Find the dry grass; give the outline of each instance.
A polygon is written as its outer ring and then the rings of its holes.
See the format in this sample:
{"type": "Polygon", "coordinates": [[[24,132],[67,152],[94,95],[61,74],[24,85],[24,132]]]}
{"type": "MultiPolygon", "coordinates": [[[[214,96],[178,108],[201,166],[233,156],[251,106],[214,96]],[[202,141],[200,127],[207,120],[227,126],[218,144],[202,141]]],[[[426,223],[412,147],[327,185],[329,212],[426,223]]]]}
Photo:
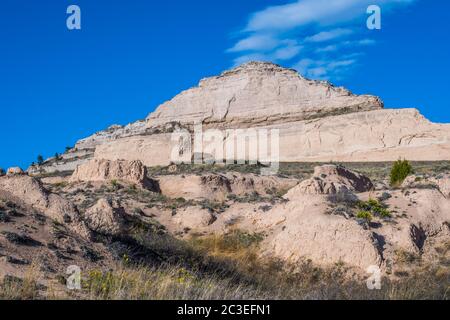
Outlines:
{"type": "Polygon", "coordinates": [[[0,300],[34,300],[40,297],[39,289],[40,291],[40,285],[38,284],[39,274],[39,268],[37,264],[33,263],[27,270],[23,278],[18,278],[10,276],[4,278],[0,285],[0,300]]]}
{"type": "Polygon", "coordinates": [[[163,266],[157,268],[139,267],[131,268],[122,266],[112,272],[91,271],[84,283],[84,289],[87,299],[118,300],[118,299],[133,300],[182,300],[191,299],[195,300],[250,299],[256,297],[265,298],[256,291],[248,287],[236,285],[232,279],[222,279],[212,276],[202,276],[180,266],[163,266]]]}
{"type": "MultiPolygon", "coordinates": [[[[320,268],[307,261],[291,266],[284,264],[279,261],[263,259],[257,253],[258,244],[261,240],[261,235],[252,235],[237,231],[223,237],[194,238],[179,249],[186,254],[184,263],[163,263],[154,267],[144,263],[134,264],[126,257],[111,270],[93,270],[83,275],[82,292],[66,292],[66,298],[73,299],[106,300],[233,300],[248,299],[317,300],[342,299],[362,300],[373,299],[401,300],[406,299],[450,299],[450,273],[447,265],[442,263],[431,266],[426,266],[396,281],[383,279],[382,290],[368,290],[364,278],[348,278],[350,269],[342,264],[327,268],[320,268]]],[[[0,299],[56,299],[55,293],[49,289],[45,295],[39,295],[36,269],[30,268],[28,275],[21,281],[8,281],[0,286],[0,299]]]]}
{"type": "Polygon", "coordinates": [[[430,266],[422,266],[420,270],[398,280],[383,279],[382,290],[367,290],[365,277],[360,278],[356,277],[350,278],[351,269],[340,263],[328,268],[320,268],[307,261],[290,266],[276,260],[261,258],[258,252],[258,245],[263,238],[262,234],[249,234],[236,230],[227,235],[219,236],[196,237],[184,244],[183,250],[187,264],[165,264],[155,267],[148,267],[144,265],[134,266],[126,262],[111,272],[92,271],[84,283],[85,297],[89,299],[151,299],[173,299],[177,300],[192,299],[211,299],[215,300],[244,299],[318,300],[341,299],[363,300],[372,299],[400,300],[409,299],[450,299],[450,272],[443,262],[430,266]]]}

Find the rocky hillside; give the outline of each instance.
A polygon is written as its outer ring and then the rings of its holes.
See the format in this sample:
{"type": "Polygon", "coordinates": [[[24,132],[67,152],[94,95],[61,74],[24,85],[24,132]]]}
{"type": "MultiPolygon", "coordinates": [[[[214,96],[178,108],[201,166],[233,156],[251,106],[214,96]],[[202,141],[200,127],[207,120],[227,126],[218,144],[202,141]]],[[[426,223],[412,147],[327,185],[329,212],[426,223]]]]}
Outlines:
{"type": "Polygon", "coordinates": [[[328,299],[335,298],[445,298],[449,283],[450,227],[450,163],[416,166],[416,175],[410,175],[401,185],[390,186],[382,167],[359,167],[373,173],[372,178],[360,172],[336,165],[320,165],[311,170],[306,166],[298,165],[282,168],[279,176],[260,176],[248,166],[200,166],[176,165],[155,169],[147,168],[139,161],[93,160],[83,163],[71,176],[34,178],[12,167],[0,180],[0,297],[32,298],[57,296],[74,298],[131,299],[184,298],[189,291],[189,298],[241,299],[260,298],[328,299]],[[368,267],[380,269],[384,278],[383,291],[368,291],[365,282],[368,267]],[[66,290],[65,285],[68,280],[67,268],[74,265],[82,269],[83,287],[77,291],[66,290]],[[150,287],[139,285],[143,283],[153,283],[150,287]]]}
{"type": "MultiPolygon", "coordinates": [[[[192,134],[194,124],[202,123],[204,130],[214,128],[222,130],[233,128],[279,129],[280,162],[328,161],[392,161],[404,156],[411,160],[450,160],[450,125],[436,124],[429,122],[415,109],[383,109],[383,102],[375,96],[357,96],[343,88],[337,88],[326,82],[305,79],[295,71],[269,63],[251,62],[217,76],[202,80],[198,86],[183,92],[159,107],[145,119],[122,127],[116,125],[79,141],[76,146],[58,159],[48,159],[43,165],[29,168],[29,173],[73,171],[80,164],[92,158],[115,160],[141,160],[146,166],[168,165],[172,160],[172,151],[178,142],[172,140],[172,133],[185,129],[192,134]]],[[[192,146],[186,146],[186,152],[193,155],[192,146]]],[[[224,152],[224,158],[229,156],[224,152]]]]}

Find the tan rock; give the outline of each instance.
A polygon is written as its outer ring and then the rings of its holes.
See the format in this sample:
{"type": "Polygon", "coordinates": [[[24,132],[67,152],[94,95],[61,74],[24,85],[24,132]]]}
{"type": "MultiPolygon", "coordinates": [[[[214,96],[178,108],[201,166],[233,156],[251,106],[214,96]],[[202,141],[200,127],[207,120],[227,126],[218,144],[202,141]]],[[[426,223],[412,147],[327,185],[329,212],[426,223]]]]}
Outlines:
{"type": "Polygon", "coordinates": [[[6,175],[11,176],[17,175],[21,175],[25,174],[23,170],[19,167],[12,167],[8,169],[6,175]]]}
{"type": "Polygon", "coordinates": [[[307,119],[315,117],[318,113],[349,112],[378,109],[384,106],[378,98],[371,96],[358,96],[351,94],[347,89],[334,87],[327,82],[313,81],[303,78],[294,70],[286,69],[272,63],[250,62],[234,69],[223,73],[219,76],[201,80],[199,86],[185,91],[162,105],[148,117],[148,124],[153,127],[171,122],[178,122],[191,124],[195,122],[216,123],[224,122],[249,125],[253,124],[282,122],[307,119]]]}
{"type": "MultiPolygon", "coordinates": [[[[383,104],[379,98],[365,95],[357,96],[343,88],[337,88],[325,82],[307,80],[292,70],[268,63],[249,63],[214,77],[202,80],[198,86],[185,91],[163,104],[145,120],[123,126],[113,126],[78,142],[75,149],[63,155],[64,161],[50,161],[37,169],[47,172],[74,170],[75,166],[92,158],[114,160],[141,160],[145,166],[165,166],[175,161],[174,150],[178,150],[180,141],[172,138],[172,133],[183,129],[192,135],[194,123],[202,123],[203,130],[220,129],[224,136],[223,146],[231,138],[226,136],[226,129],[279,129],[279,158],[281,162],[335,162],[394,161],[400,158],[418,161],[450,160],[450,125],[432,123],[426,119],[415,109],[383,109],[383,104]]],[[[224,152],[216,159],[205,151],[202,158],[220,161],[232,158],[224,152]]],[[[183,154],[188,160],[192,158],[193,148],[183,143],[183,154]]],[[[206,148],[211,143],[204,139],[203,143],[206,148]]],[[[249,160],[267,160],[258,158],[249,160]]]]}
{"type": "Polygon", "coordinates": [[[302,195],[294,200],[274,208],[264,216],[268,217],[257,222],[262,230],[272,230],[262,244],[263,249],[266,254],[272,255],[293,263],[303,260],[311,259],[315,263],[325,265],[332,265],[340,262],[365,269],[372,265],[381,266],[382,259],[371,231],[365,230],[353,220],[348,220],[343,217],[326,214],[327,204],[324,196],[312,195],[302,195]]]}
{"type": "Polygon", "coordinates": [[[171,176],[162,176],[158,177],[159,187],[163,195],[172,198],[183,198],[187,200],[195,200],[206,199],[222,201],[226,199],[227,194],[231,192],[230,182],[225,176],[213,174],[199,176],[195,175],[171,176]]]}
{"type": "Polygon", "coordinates": [[[169,165],[168,172],[174,174],[172,173],[176,173],[178,169],[176,165],[171,165],[170,167],[169,165]]]}
{"type": "Polygon", "coordinates": [[[120,202],[109,199],[100,199],[97,203],[86,211],[84,215],[84,220],[87,225],[91,230],[104,235],[111,236],[119,236],[124,232],[125,228],[125,219],[124,221],[125,212],[124,208],[118,203],[120,202]]]}
{"type": "Polygon", "coordinates": [[[119,160],[115,161],[94,159],[77,167],[70,179],[71,182],[97,182],[117,180],[135,184],[143,187],[154,188],[152,181],[147,176],[147,171],[145,166],[139,161],[131,161],[119,160]]]}
{"type": "Polygon", "coordinates": [[[206,209],[202,209],[198,207],[189,207],[187,208],[179,209],[176,214],[173,218],[173,222],[175,223],[182,229],[189,228],[187,229],[194,230],[206,227],[210,225],[215,221],[216,217],[206,209]]]}
{"type": "Polygon", "coordinates": [[[323,165],[325,166],[316,167],[312,178],[304,181],[289,191],[286,196],[287,199],[292,199],[302,194],[334,194],[346,192],[365,192],[373,189],[374,187],[370,179],[356,172],[347,169],[341,166],[333,165],[323,165]]]}
{"type": "Polygon", "coordinates": [[[177,175],[161,176],[157,177],[160,189],[162,194],[171,198],[183,198],[189,200],[199,200],[204,199],[220,201],[227,200],[228,196],[232,194],[238,196],[250,195],[255,193],[264,196],[278,192],[282,192],[291,188],[297,184],[297,180],[268,176],[258,176],[254,174],[228,173],[224,174],[205,174],[200,176],[196,175],[177,175]]]}
{"type": "Polygon", "coordinates": [[[38,211],[60,223],[66,224],[74,231],[84,237],[89,238],[91,234],[82,221],[80,216],[75,206],[70,202],[57,194],[51,193],[43,187],[42,183],[34,178],[24,175],[6,176],[0,178],[0,198],[15,201],[32,208],[38,211]]]}
{"type": "MultiPolygon", "coordinates": [[[[411,189],[406,192],[402,190],[391,191],[392,197],[385,201],[389,210],[396,211],[393,214],[394,223],[382,223],[382,226],[374,231],[384,239],[385,244],[383,256],[387,260],[395,261],[397,255],[399,251],[403,251],[411,253],[415,255],[429,254],[428,249],[435,239],[444,237],[443,243],[450,240],[448,221],[450,221],[450,201],[444,197],[440,191],[434,188],[421,188],[417,189],[411,189]]],[[[359,196],[364,200],[366,200],[377,195],[364,194],[359,196]]]]}
{"type": "Polygon", "coordinates": [[[450,174],[444,174],[436,177],[424,176],[411,175],[407,177],[404,181],[401,186],[403,188],[430,188],[434,187],[439,190],[446,198],[450,198],[450,174]]]}
{"type": "Polygon", "coordinates": [[[435,179],[436,183],[441,191],[445,197],[450,199],[450,174],[447,174],[435,179]]]}

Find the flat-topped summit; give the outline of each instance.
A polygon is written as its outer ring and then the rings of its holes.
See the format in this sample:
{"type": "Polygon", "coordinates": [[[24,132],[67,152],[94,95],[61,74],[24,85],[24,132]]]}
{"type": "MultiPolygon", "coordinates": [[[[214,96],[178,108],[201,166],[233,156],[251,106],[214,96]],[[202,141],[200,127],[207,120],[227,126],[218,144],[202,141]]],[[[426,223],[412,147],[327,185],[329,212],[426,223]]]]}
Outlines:
{"type": "Polygon", "coordinates": [[[294,69],[285,68],[277,64],[269,62],[257,61],[252,61],[245,63],[238,66],[229,70],[223,71],[219,77],[224,77],[231,76],[238,73],[260,72],[267,73],[291,73],[297,75],[299,75],[297,71],[294,69]]]}

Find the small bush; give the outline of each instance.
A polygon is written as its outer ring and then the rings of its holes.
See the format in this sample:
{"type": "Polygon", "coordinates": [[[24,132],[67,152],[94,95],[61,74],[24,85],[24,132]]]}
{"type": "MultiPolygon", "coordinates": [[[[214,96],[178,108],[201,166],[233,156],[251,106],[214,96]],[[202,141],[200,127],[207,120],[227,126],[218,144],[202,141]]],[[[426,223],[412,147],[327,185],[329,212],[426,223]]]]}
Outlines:
{"type": "Polygon", "coordinates": [[[359,219],[363,219],[368,222],[370,222],[374,219],[373,218],[372,214],[368,211],[360,211],[358,212],[356,217],[359,219]]]}
{"type": "Polygon", "coordinates": [[[392,216],[390,211],[381,203],[378,200],[374,199],[370,199],[367,201],[361,201],[358,203],[358,207],[364,212],[368,212],[372,215],[378,216],[382,218],[389,218],[392,216]]]}
{"type": "Polygon", "coordinates": [[[391,186],[397,186],[403,183],[403,182],[409,175],[413,173],[413,169],[411,164],[406,160],[397,160],[399,161],[395,162],[391,170],[390,177],[390,182],[391,186]]]}
{"type": "Polygon", "coordinates": [[[117,190],[121,189],[122,186],[121,185],[117,180],[114,179],[110,181],[111,186],[113,191],[119,191],[117,190]]]}

